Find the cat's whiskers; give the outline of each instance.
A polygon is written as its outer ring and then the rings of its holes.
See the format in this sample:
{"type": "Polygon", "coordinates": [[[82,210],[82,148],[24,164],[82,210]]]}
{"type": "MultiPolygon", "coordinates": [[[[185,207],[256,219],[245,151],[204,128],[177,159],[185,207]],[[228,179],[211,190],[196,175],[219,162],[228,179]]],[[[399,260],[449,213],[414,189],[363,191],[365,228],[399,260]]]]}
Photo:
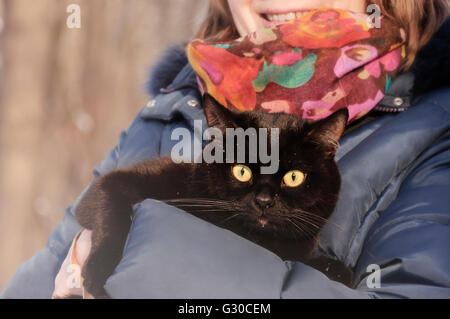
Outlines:
{"type": "Polygon", "coordinates": [[[321,221],[325,224],[328,224],[334,226],[341,231],[344,232],[344,229],[338,224],[337,224],[334,222],[317,215],[313,214],[309,212],[303,212],[304,216],[304,217],[308,217],[311,219],[316,219],[317,221],[321,221]]]}
{"type": "Polygon", "coordinates": [[[288,221],[293,225],[294,225],[296,232],[291,228],[288,229],[294,234],[294,238],[299,232],[302,236],[304,234],[304,230],[302,229],[292,221],[289,218],[288,221]]]}
{"type": "Polygon", "coordinates": [[[187,212],[195,214],[196,213],[210,213],[219,214],[224,213],[229,214],[234,212],[235,211],[220,209],[215,208],[193,209],[188,208],[190,207],[186,207],[184,208],[180,208],[187,212]]]}
{"type": "Polygon", "coordinates": [[[238,208],[238,206],[235,202],[222,200],[203,199],[191,198],[186,198],[182,199],[173,199],[165,200],[163,201],[169,204],[184,205],[198,205],[227,207],[234,208],[238,208]]]}
{"type": "MultiPolygon", "coordinates": [[[[240,207],[239,203],[231,201],[217,199],[187,198],[182,198],[178,199],[174,199],[164,200],[164,202],[190,212],[191,213],[234,213],[234,214],[225,218],[221,223],[225,223],[243,214],[247,211],[240,207]]],[[[290,227],[288,229],[295,234],[309,237],[314,239],[317,235],[316,231],[320,231],[325,224],[329,224],[343,231],[341,226],[323,217],[301,209],[295,209],[293,212],[284,216],[294,228],[290,227]]],[[[273,224],[274,230],[275,232],[279,231],[277,224],[273,224]]],[[[250,228],[250,233],[248,234],[250,237],[254,228],[250,228]]]]}
{"type": "Polygon", "coordinates": [[[209,207],[213,208],[215,207],[220,208],[224,208],[235,209],[235,207],[234,203],[230,202],[220,201],[204,200],[182,199],[179,199],[175,200],[166,200],[163,202],[176,206],[182,206],[187,207],[185,206],[196,207],[209,207]]]}
{"type": "Polygon", "coordinates": [[[320,231],[325,223],[326,223],[326,219],[322,218],[315,219],[310,217],[314,215],[310,215],[307,213],[306,213],[298,215],[297,213],[294,217],[294,218],[307,225],[310,226],[314,227],[315,229],[320,231]]]}
{"type": "Polygon", "coordinates": [[[237,213],[229,217],[227,217],[224,221],[223,219],[223,223],[224,223],[231,220],[232,219],[237,217],[243,214],[240,213],[237,213]]]}
{"type": "Polygon", "coordinates": [[[315,239],[316,235],[306,224],[302,222],[298,223],[295,222],[291,220],[289,221],[295,225],[296,225],[302,229],[304,235],[309,238],[314,239],[315,239]]]}
{"type": "Polygon", "coordinates": [[[321,229],[323,226],[323,224],[320,225],[311,220],[309,220],[307,216],[290,216],[290,217],[298,220],[302,222],[304,222],[316,228],[317,229],[321,229]]]}
{"type": "Polygon", "coordinates": [[[221,223],[224,223],[243,214],[244,210],[239,207],[235,202],[229,201],[208,199],[190,198],[184,198],[182,199],[175,199],[165,200],[166,203],[174,206],[193,214],[204,214],[202,213],[210,214],[208,213],[215,214],[213,213],[221,214],[225,213],[227,214],[234,213],[233,215],[225,218],[221,223]]]}
{"type": "Polygon", "coordinates": [[[295,239],[298,239],[299,238],[297,229],[292,229],[292,227],[289,227],[289,229],[286,225],[285,230],[286,230],[290,231],[293,235],[294,240],[295,239]]]}

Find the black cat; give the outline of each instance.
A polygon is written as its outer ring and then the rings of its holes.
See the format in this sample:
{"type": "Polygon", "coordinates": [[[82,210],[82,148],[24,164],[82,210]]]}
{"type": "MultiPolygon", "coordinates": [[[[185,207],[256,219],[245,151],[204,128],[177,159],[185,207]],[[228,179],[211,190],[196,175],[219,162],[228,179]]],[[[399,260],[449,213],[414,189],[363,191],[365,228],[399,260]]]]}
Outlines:
{"type": "Polygon", "coordinates": [[[346,268],[338,262],[323,258],[311,259],[311,255],[317,244],[318,234],[335,208],[340,188],[340,175],[334,156],[338,147],[338,142],[344,131],[348,117],[348,110],[341,110],[324,120],[314,123],[306,122],[295,116],[283,114],[270,114],[255,112],[232,112],[217,103],[213,98],[206,96],[204,102],[205,113],[209,124],[225,132],[225,128],[279,128],[279,171],[272,175],[260,175],[261,163],[229,164],[225,163],[175,164],[171,158],[159,158],[140,163],[132,167],[111,172],[97,179],[88,190],[76,208],[76,218],[82,226],[92,231],[92,246],[90,254],[82,270],[85,289],[97,298],[107,297],[103,287],[107,279],[111,275],[121,259],[125,242],[131,225],[133,211],[131,206],[148,198],[157,199],[178,207],[200,218],[231,231],[266,248],[285,260],[305,262],[327,273],[330,278],[348,283],[351,278],[346,268]],[[336,271],[328,271],[331,266],[336,271]]]}

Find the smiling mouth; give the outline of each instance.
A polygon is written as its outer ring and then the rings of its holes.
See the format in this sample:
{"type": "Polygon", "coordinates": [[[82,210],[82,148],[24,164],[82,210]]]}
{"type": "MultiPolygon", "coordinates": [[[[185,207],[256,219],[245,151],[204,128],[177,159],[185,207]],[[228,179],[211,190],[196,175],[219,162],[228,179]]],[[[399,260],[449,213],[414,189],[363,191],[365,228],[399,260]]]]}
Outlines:
{"type": "Polygon", "coordinates": [[[301,11],[294,11],[286,13],[276,14],[263,13],[261,16],[262,18],[269,22],[278,23],[282,23],[296,19],[300,18],[304,16],[310,12],[310,10],[303,10],[301,11]]]}

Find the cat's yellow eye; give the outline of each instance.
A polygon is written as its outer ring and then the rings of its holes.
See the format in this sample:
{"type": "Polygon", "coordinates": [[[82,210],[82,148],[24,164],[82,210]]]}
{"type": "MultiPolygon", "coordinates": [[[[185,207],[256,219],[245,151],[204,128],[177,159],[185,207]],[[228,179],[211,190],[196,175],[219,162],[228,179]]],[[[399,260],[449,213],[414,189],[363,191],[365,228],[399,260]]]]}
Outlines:
{"type": "Polygon", "coordinates": [[[298,170],[292,170],[294,171],[290,171],[284,176],[283,181],[286,186],[293,188],[300,186],[305,181],[306,177],[306,175],[302,172],[298,170]]]}
{"type": "Polygon", "coordinates": [[[250,168],[244,165],[236,165],[232,168],[232,172],[235,178],[239,181],[245,183],[250,181],[252,177],[252,172],[250,168]]]}

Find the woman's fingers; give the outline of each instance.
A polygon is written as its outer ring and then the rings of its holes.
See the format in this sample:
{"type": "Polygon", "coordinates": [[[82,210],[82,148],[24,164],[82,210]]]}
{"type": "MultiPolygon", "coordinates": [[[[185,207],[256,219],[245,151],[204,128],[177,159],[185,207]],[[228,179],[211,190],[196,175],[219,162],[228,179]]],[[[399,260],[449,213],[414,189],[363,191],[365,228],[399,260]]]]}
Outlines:
{"type": "Polygon", "coordinates": [[[76,243],[75,256],[80,266],[83,266],[90,252],[92,241],[91,242],[92,235],[92,231],[88,230],[84,229],[86,230],[83,230],[76,243]]]}
{"type": "Polygon", "coordinates": [[[92,232],[88,230],[83,230],[75,239],[70,250],[63,263],[55,280],[55,288],[52,297],[52,299],[66,298],[70,296],[82,296],[83,294],[81,283],[82,283],[81,276],[81,270],[89,254],[91,247],[91,240],[92,232]]]}

